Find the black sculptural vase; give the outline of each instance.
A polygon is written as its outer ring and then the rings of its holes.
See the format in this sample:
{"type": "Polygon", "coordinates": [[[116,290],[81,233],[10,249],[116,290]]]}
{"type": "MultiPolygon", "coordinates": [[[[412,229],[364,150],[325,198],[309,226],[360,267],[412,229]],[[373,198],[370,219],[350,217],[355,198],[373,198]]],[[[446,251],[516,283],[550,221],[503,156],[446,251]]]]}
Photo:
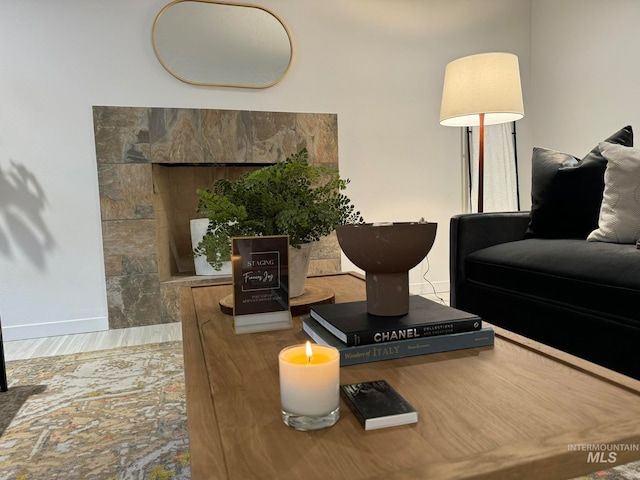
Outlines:
{"type": "Polygon", "coordinates": [[[336,230],[338,241],[347,258],[366,273],[367,313],[380,316],[400,316],[409,313],[409,270],[422,261],[431,249],[435,240],[437,224],[428,222],[406,223],[367,224],[338,226],[336,230]]]}

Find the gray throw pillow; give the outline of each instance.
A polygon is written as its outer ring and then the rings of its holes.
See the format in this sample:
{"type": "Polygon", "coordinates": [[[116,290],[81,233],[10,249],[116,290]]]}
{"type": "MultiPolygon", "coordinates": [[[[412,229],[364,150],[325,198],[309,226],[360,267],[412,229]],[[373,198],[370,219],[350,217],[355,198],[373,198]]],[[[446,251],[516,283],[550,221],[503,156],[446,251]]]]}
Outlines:
{"type": "Polygon", "coordinates": [[[601,153],[607,162],[604,178],[605,183],[602,203],[599,216],[598,228],[590,233],[587,240],[615,243],[634,244],[640,239],[640,148],[636,148],[603,142],[598,145],[601,153]]]}

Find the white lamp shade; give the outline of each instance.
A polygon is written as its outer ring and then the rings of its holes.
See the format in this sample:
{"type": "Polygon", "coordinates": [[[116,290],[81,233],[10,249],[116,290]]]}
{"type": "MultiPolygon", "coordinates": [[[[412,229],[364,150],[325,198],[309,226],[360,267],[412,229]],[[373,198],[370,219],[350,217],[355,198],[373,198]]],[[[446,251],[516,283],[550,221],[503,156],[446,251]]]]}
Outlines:
{"type": "Polygon", "coordinates": [[[479,114],[485,113],[485,125],[504,123],[521,119],[524,115],[518,57],[509,53],[485,53],[461,58],[450,62],[446,67],[443,90],[440,118],[441,125],[462,127],[479,125],[479,114]]]}

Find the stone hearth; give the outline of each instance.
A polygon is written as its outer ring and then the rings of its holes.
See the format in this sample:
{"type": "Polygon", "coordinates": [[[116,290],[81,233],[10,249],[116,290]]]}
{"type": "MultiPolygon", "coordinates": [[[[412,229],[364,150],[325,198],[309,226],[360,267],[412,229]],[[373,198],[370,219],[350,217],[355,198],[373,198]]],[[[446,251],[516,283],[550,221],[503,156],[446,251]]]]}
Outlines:
{"type": "MultiPolygon", "coordinates": [[[[293,113],[138,107],[95,106],[93,110],[109,320],[110,329],[179,321],[178,291],[182,285],[228,281],[229,277],[195,277],[188,221],[196,217],[197,189],[210,187],[217,178],[236,178],[247,171],[284,160],[291,154],[307,147],[311,162],[338,166],[337,116],[333,114],[293,113]]],[[[340,270],[340,249],[334,234],[313,246],[310,274],[334,273],[340,270]]]]}

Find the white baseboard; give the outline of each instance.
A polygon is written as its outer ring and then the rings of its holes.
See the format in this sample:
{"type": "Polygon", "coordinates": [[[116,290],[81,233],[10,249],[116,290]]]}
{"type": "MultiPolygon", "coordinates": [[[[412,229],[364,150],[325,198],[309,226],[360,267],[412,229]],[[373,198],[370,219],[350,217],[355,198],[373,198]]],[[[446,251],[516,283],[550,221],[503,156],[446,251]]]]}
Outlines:
{"type": "Polygon", "coordinates": [[[410,293],[420,295],[437,293],[438,294],[445,294],[450,292],[450,281],[441,281],[439,282],[426,282],[410,283],[409,287],[410,293]]]}
{"type": "Polygon", "coordinates": [[[3,340],[7,341],[22,340],[36,338],[85,333],[108,330],[109,326],[107,317],[98,317],[94,318],[80,319],[61,321],[57,322],[17,325],[14,326],[2,325],[3,340]]]}

